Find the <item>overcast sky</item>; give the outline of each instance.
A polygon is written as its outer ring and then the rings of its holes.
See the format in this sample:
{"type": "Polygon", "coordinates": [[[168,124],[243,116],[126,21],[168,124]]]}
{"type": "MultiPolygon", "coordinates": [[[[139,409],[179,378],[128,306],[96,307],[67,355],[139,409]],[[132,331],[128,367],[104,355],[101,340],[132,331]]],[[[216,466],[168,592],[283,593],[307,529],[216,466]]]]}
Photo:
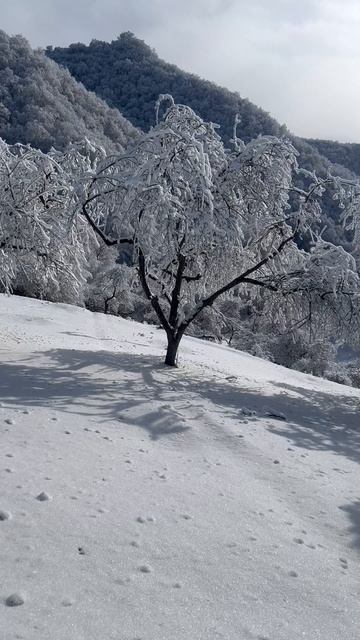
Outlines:
{"type": "Polygon", "coordinates": [[[34,47],[52,45],[67,45],[73,42],[89,42],[92,38],[110,40],[123,31],[131,31],[155,48],[162,58],[194,73],[237,91],[269,112],[298,135],[360,142],[360,0],[0,0],[2,22],[0,28],[11,34],[22,33],[34,47]]]}

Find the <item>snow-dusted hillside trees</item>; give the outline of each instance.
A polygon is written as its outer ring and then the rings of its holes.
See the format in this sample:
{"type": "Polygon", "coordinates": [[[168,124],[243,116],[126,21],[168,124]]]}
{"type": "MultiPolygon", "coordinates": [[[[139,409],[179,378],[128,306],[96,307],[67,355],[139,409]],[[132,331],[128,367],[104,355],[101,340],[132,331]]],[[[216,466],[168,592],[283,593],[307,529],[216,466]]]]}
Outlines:
{"type": "Polygon", "coordinates": [[[358,239],[358,185],[328,176],[325,180],[303,171],[306,189],[300,189],[293,180],[298,173],[297,152],[288,140],[265,135],[246,144],[238,139],[235,125],[232,151],[226,149],[213,124],[205,122],[187,106],[175,104],[171,96],[162,96],[157,103],[157,125],[124,152],[112,155],[87,140],[72,145],[63,152],[52,150],[47,154],[27,146],[0,144],[0,281],[2,290],[53,300],[85,305],[92,309],[162,324],[168,339],[166,364],[176,365],[179,344],[185,333],[227,340],[235,346],[300,369],[324,375],[343,335],[356,346],[359,333],[357,328],[359,284],[356,256],[324,240],[317,230],[321,214],[321,201],[329,184],[344,208],[343,223],[358,239]],[[310,250],[299,249],[305,237],[310,250]]]}
{"type": "Polygon", "coordinates": [[[73,218],[71,214],[77,180],[87,167],[87,158],[74,148],[65,154],[53,151],[47,154],[35,149],[21,145],[10,146],[0,140],[0,283],[3,291],[11,290],[31,296],[72,303],[82,303],[86,282],[90,274],[88,268],[92,245],[91,231],[81,218],[73,218]]]}
{"type": "Polygon", "coordinates": [[[120,113],[117,109],[113,109],[74,79],[69,72],[47,58],[41,50],[33,51],[23,36],[9,36],[0,30],[0,136],[10,144],[21,143],[28,143],[47,152],[53,147],[63,149],[70,143],[81,140],[86,137],[109,150],[121,151],[126,147],[128,140],[139,135],[137,131],[120,113]]]}
{"type": "MultiPolygon", "coordinates": [[[[306,172],[307,191],[294,186],[293,176],[299,172],[296,151],[289,141],[270,136],[260,137],[246,145],[238,139],[234,130],[233,151],[227,151],[213,125],[205,122],[188,107],[174,104],[171,96],[162,96],[171,102],[159,123],[124,155],[101,159],[84,184],[82,212],[104,243],[133,246],[133,258],[143,290],[167,335],[168,347],[165,363],[174,366],[181,337],[204,311],[226,295],[251,307],[263,295],[276,302],[286,323],[311,323],[313,331],[321,325],[317,317],[325,315],[324,323],[334,327],[333,318],[342,318],[338,326],[346,324],[352,319],[359,289],[359,281],[354,258],[342,248],[324,241],[316,229],[321,213],[321,199],[328,184],[336,187],[341,203],[351,197],[353,207],[347,219],[352,226],[357,218],[356,202],[357,198],[356,186],[331,178],[320,180],[306,172]],[[311,251],[299,250],[297,239],[307,234],[311,241],[311,251]]],[[[163,100],[158,100],[157,111],[164,110],[163,100]]]]}

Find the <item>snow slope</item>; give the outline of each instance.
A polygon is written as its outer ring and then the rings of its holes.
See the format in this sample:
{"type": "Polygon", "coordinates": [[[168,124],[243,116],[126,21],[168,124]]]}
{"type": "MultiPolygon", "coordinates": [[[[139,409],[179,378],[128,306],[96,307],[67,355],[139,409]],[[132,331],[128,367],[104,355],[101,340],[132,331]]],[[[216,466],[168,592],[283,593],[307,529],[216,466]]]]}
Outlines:
{"type": "Polygon", "coordinates": [[[0,296],[0,639],[10,640],[358,640],[360,636],[360,553],[359,391],[288,370],[228,348],[187,338],[182,345],[180,369],[163,368],[164,334],[153,327],[92,313],[78,308],[21,298],[0,296]],[[8,606],[7,597],[17,593],[25,602],[19,606],[8,606]]]}

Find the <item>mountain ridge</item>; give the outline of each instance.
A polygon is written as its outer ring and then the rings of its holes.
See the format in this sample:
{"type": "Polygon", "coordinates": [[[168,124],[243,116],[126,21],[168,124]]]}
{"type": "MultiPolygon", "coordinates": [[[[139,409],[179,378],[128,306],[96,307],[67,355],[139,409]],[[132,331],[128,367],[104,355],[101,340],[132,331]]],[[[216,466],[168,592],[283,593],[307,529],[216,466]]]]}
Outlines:
{"type": "MultiPolygon", "coordinates": [[[[214,122],[220,125],[220,134],[227,144],[233,135],[234,118],[237,112],[241,119],[238,129],[240,137],[246,142],[259,135],[287,135],[296,141],[303,165],[313,168],[322,163],[322,169],[326,171],[334,164],[338,171],[354,173],[354,164],[341,165],[340,156],[333,153],[331,157],[321,149],[317,141],[300,137],[290,132],[285,125],[281,125],[267,112],[236,92],[199,77],[161,59],[155,50],[129,32],[124,32],[117,39],[109,42],[94,39],[87,45],[75,42],[67,47],[56,47],[48,46],[45,51],[46,55],[59,64],[69,69],[70,73],[90,90],[100,96],[111,106],[116,108],[137,127],[146,131],[155,123],[154,105],[159,93],[171,93],[176,102],[187,104],[205,120],[214,122]],[[314,156],[312,163],[308,161],[311,150],[314,156]]],[[[359,164],[355,167],[360,175],[360,149],[359,151],[359,164]]],[[[337,143],[340,149],[343,143],[337,143]]]]}

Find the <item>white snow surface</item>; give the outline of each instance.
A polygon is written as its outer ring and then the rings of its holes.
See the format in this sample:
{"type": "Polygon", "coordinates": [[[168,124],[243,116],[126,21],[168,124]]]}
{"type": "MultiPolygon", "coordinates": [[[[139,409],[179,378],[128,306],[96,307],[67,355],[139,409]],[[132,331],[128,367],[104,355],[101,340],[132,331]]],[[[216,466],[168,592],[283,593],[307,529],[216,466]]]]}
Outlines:
{"type": "Polygon", "coordinates": [[[4,516],[0,521],[0,640],[360,640],[360,489],[359,458],[360,446],[359,391],[289,370],[225,347],[188,338],[183,339],[178,370],[162,366],[166,336],[159,329],[69,306],[1,295],[0,300],[0,510],[4,516]],[[7,598],[12,602],[24,602],[18,606],[6,606],[7,598]]]}

